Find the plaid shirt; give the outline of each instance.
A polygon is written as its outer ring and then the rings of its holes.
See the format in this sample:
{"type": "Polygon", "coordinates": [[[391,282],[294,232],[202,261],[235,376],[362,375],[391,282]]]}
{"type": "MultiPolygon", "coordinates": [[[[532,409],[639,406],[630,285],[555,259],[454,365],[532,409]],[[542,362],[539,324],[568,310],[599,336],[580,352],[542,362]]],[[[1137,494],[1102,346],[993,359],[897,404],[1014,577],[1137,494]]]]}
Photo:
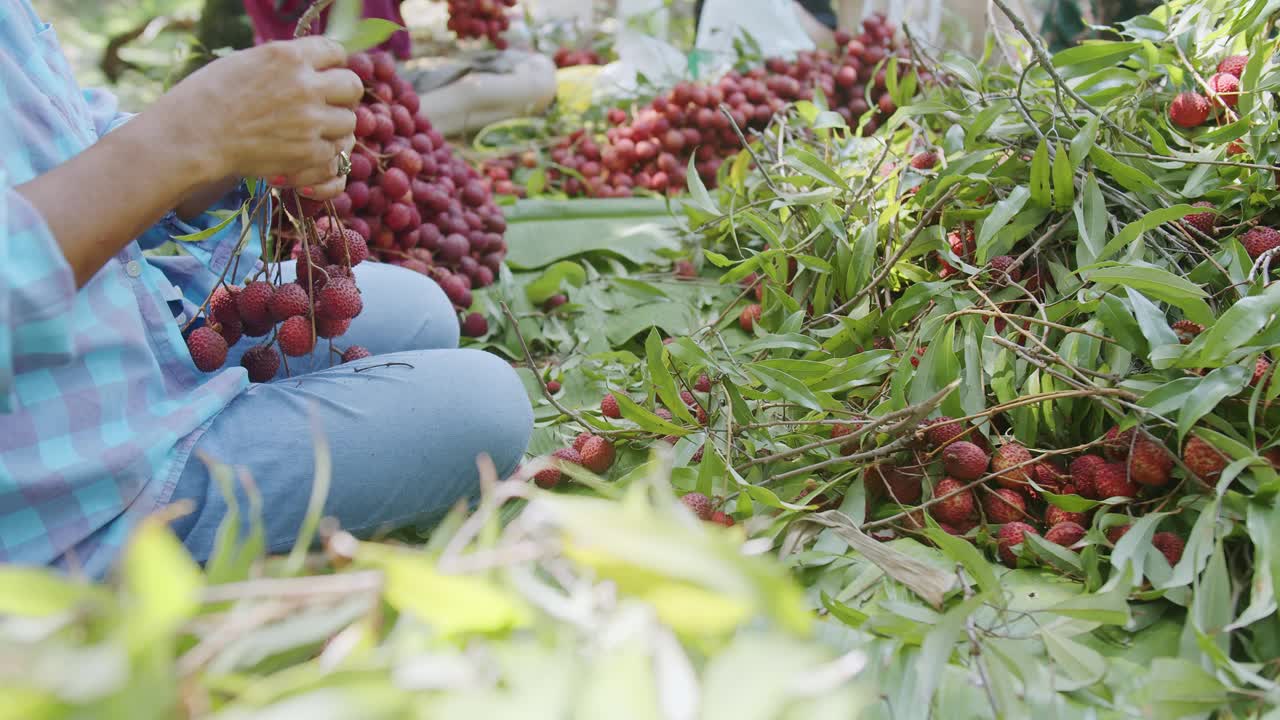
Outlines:
{"type": "MultiPolygon", "coordinates": [[[[218,223],[211,215],[189,225],[171,214],[117,254],[78,292],[71,270],[42,216],[13,188],[70,159],[126,120],[110,94],[79,90],[52,28],[39,19],[27,0],[0,0],[0,233],[0,562],[78,568],[94,578],[104,575],[137,519],[167,502],[193,446],[213,417],[248,386],[246,372],[238,366],[208,375],[195,369],[180,329],[217,281],[240,236],[238,221],[205,241],[182,244],[187,254],[150,258],[142,253],[179,234],[195,233],[218,223]]],[[[242,269],[255,265],[259,246],[252,242],[240,260],[242,269]]],[[[219,206],[236,208],[248,193],[243,186],[219,206]]],[[[128,181],[123,175],[103,182],[128,181]]]]}

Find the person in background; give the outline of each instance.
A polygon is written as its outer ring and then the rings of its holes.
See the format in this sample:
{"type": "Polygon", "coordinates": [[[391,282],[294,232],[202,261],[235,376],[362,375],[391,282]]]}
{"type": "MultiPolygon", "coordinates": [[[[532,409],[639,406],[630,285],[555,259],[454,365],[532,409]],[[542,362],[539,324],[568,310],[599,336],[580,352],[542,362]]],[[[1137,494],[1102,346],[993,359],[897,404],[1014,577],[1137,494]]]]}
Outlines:
{"type": "MultiPolygon", "coordinates": [[[[243,0],[254,29],[255,45],[274,40],[286,40],[294,37],[296,26],[303,13],[313,4],[313,0],[243,0]]],[[[403,0],[363,0],[363,18],[382,18],[403,26],[405,22],[399,10],[403,0]]],[[[401,60],[408,60],[411,56],[411,41],[408,31],[398,31],[380,46],[401,60]]],[[[328,18],[329,8],[321,13],[321,19],[312,25],[312,34],[322,34],[328,18]]]]}
{"type": "MultiPolygon", "coordinates": [[[[194,511],[172,520],[172,529],[199,562],[209,559],[230,506],[204,458],[232,466],[241,518],[249,511],[245,478],[257,489],[268,551],[284,552],[294,545],[312,493],[318,432],[328,440],[331,477],[324,512],[355,535],[433,523],[458,503],[479,496],[478,456],[487,455],[503,477],[522,460],[534,418],[523,382],[507,362],[488,352],[458,349],[459,321],[442,289],[423,275],[384,263],[364,262],[354,268],[364,307],[342,339],[374,354],[359,367],[329,364],[327,346],[289,363],[293,376],[251,385],[237,354],[218,372],[199,372],[182,332],[238,253],[245,274],[263,252],[256,236],[241,250],[238,223],[219,230],[210,208],[235,210],[250,196],[247,179],[258,178],[320,201],[345,190],[344,155],[354,147],[355,109],[365,91],[339,43],[319,36],[269,43],[221,56],[185,78],[136,116],[121,113],[112,94],[79,88],[53,28],[41,20],[28,0],[0,1],[0,563],[50,566],[98,578],[107,574],[139,521],[182,500],[194,511]],[[158,258],[143,251],[167,244],[173,236],[200,233],[204,238],[180,243],[182,254],[158,258]]],[[[285,283],[296,275],[292,261],[280,264],[285,283]]]]}
{"type": "MultiPolygon", "coordinates": [[[[810,37],[820,47],[829,46],[834,43],[834,33],[838,23],[836,13],[830,0],[794,0],[794,4],[803,26],[810,37]]],[[[696,0],[695,7],[695,27],[700,20],[705,0],[696,0]]]]}

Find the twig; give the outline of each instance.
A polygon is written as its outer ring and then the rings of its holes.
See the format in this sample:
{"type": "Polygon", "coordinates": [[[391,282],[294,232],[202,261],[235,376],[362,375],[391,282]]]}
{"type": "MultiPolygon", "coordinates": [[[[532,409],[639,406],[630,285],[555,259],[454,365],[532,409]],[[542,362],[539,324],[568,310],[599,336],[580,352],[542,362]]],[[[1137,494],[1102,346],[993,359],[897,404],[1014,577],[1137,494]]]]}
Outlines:
{"type": "Polygon", "coordinates": [[[727,105],[722,102],[718,109],[728,120],[730,125],[742,144],[758,167],[766,183],[775,195],[781,196],[782,193],[773,182],[767,169],[767,165],[763,163],[755,152],[751,145],[734,119],[727,105]]]}
{"type": "Polygon", "coordinates": [[[335,0],[316,0],[301,16],[295,28],[294,38],[306,36],[310,31],[310,26],[318,19],[320,15],[335,0]]]}

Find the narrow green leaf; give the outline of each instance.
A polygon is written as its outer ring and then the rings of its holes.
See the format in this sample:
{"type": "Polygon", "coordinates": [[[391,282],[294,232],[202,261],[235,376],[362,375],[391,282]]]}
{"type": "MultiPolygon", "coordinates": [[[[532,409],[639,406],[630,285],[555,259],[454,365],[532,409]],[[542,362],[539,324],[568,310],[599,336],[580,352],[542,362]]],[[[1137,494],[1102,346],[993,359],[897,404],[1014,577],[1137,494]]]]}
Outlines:
{"type": "Polygon", "coordinates": [[[809,388],[794,377],[779,370],[758,364],[747,365],[748,370],[759,378],[765,385],[788,401],[793,402],[815,411],[822,411],[824,406],[809,388]]]}
{"type": "Polygon", "coordinates": [[[624,393],[615,392],[613,394],[619,406],[620,411],[624,418],[636,423],[643,430],[657,434],[683,436],[689,433],[687,429],[665,420],[639,405],[624,393]]]}
{"type": "Polygon", "coordinates": [[[1030,200],[1033,205],[1044,208],[1050,207],[1052,203],[1050,174],[1051,175],[1047,140],[1042,137],[1033,156],[1030,171],[1030,200]]]}
{"type": "Polygon", "coordinates": [[[1152,210],[1139,220],[1129,223],[1110,241],[1096,258],[1094,262],[1101,262],[1109,259],[1116,253],[1138,239],[1140,235],[1161,225],[1178,220],[1190,214],[1197,212],[1197,208],[1184,204],[1152,210]]]}
{"type": "Polygon", "coordinates": [[[1007,225],[1012,218],[1020,212],[1030,197],[1030,190],[1025,186],[1018,186],[1011,191],[1008,196],[996,204],[989,215],[982,223],[977,240],[977,246],[978,262],[983,263],[987,262],[986,250],[993,242],[997,233],[1007,225]]]}
{"type": "Polygon", "coordinates": [[[661,336],[656,329],[651,329],[645,341],[646,362],[652,384],[663,403],[677,418],[691,425],[697,422],[682,399],[674,379],[668,370],[664,358],[664,349],[661,336]]]}
{"type": "Polygon", "coordinates": [[[1067,152],[1061,143],[1057,143],[1052,169],[1053,205],[1056,212],[1064,213],[1070,210],[1075,201],[1074,170],[1067,152]]]}

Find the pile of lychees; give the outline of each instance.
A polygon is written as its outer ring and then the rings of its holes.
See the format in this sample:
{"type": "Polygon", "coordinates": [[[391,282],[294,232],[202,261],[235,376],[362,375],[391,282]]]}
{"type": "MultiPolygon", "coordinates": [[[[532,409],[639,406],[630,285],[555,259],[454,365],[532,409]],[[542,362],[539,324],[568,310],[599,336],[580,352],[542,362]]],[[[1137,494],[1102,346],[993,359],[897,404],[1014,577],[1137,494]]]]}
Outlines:
{"type": "MultiPolygon", "coordinates": [[[[489,330],[486,318],[478,313],[466,313],[472,306],[472,289],[492,285],[506,256],[506,220],[474,168],[454,152],[420,109],[420,99],[410,83],[398,74],[393,56],[381,51],[352,54],[347,65],[365,82],[366,96],[356,111],[356,146],[351,156],[351,169],[346,190],[328,205],[288,196],[283,204],[286,212],[300,206],[303,215],[314,218],[321,233],[334,229],[333,220],[364,237],[374,258],[428,275],[438,283],[461,314],[462,331],[469,336],[482,336],[489,330]]],[[[280,232],[285,245],[292,244],[294,257],[300,257],[302,247],[290,229],[280,232]]]]}
{"type": "MultiPolygon", "coordinates": [[[[707,187],[713,187],[723,161],[743,148],[739,132],[746,134],[766,128],[777,114],[794,101],[811,100],[819,90],[830,108],[853,127],[865,117],[864,133],[872,133],[897,108],[887,89],[888,59],[909,57],[909,50],[896,40],[896,28],[880,14],[863,21],[863,32],[855,37],[841,30],[837,37],[839,49],[836,55],[825,51],[802,52],[791,60],[775,58],[744,73],[732,71],[713,84],[680,83],[631,114],[617,107],[607,112],[610,127],[601,138],[581,128],[559,142],[549,151],[548,181],[571,196],[628,197],[639,189],[662,194],[683,192],[691,158],[694,169],[707,187]]],[[[528,154],[488,161],[484,170],[489,184],[496,192],[519,194],[513,178],[519,166],[529,167],[528,154]]]]}
{"type": "Polygon", "coordinates": [[[514,7],[516,0],[447,0],[448,19],[447,28],[459,38],[488,38],[495,48],[502,50],[509,46],[503,35],[511,24],[507,14],[508,9],[514,7]]]}
{"type": "MultiPolygon", "coordinates": [[[[269,266],[243,286],[221,284],[212,292],[205,305],[201,324],[193,326],[186,338],[194,363],[202,372],[215,372],[226,363],[229,348],[245,337],[267,338],[242,354],[241,365],[247,369],[250,382],[265,383],[278,375],[283,361],[281,355],[296,357],[312,354],[319,340],[331,341],[346,333],[352,321],[364,308],[352,268],[367,259],[368,251],[364,237],[351,229],[331,228],[306,245],[309,251],[298,258],[296,281],[273,285],[269,266]]],[[[340,352],[343,363],[370,356],[364,347],[353,345],[340,352]]]]}

